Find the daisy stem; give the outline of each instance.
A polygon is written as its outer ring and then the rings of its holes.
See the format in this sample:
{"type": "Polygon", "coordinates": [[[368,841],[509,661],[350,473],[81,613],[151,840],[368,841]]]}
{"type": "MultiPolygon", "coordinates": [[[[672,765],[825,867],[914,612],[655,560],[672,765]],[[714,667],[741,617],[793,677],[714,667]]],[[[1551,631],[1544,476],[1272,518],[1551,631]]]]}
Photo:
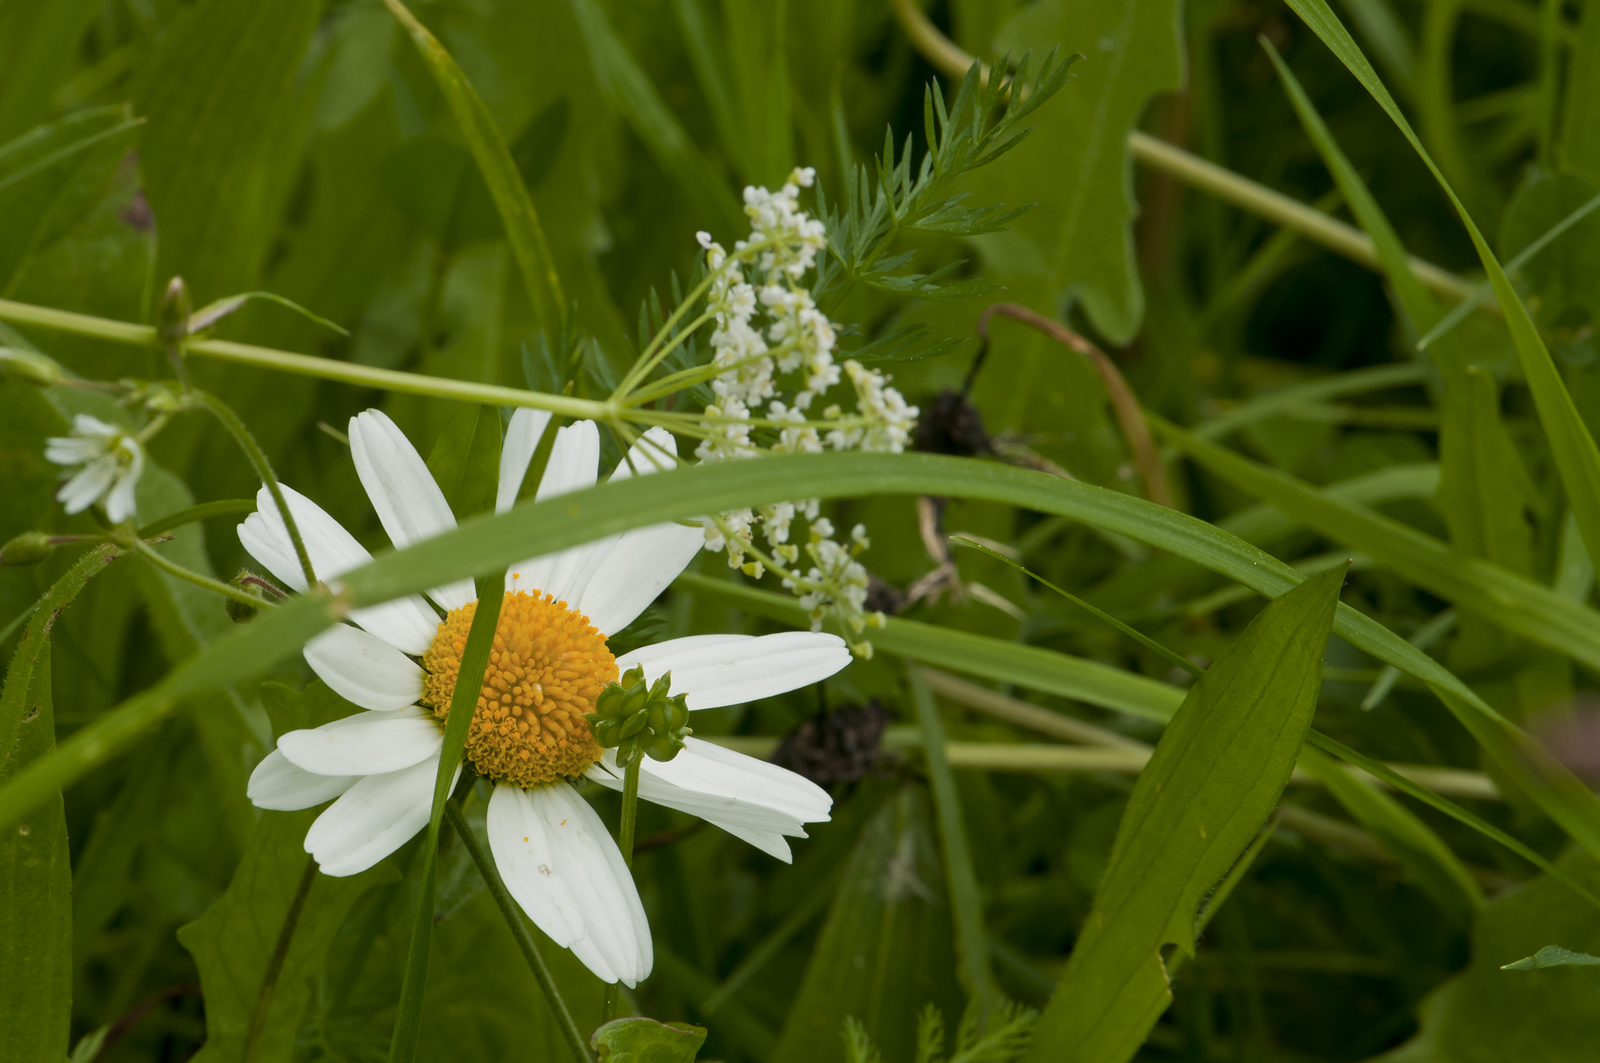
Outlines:
{"type": "Polygon", "coordinates": [[[176,577],[248,606],[254,609],[271,608],[273,603],[251,595],[228,584],[193,571],[172,561],[153,549],[140,538],[130,537],[125,540],[119,540],[118,544],[139,554],[158,568],[176,577]]]}
{"type": "Polygon", "coordinates": [[[194,393],[201,403],[214,415],[233,436],[244,452],[271,495],[290,537],[308,587],[315,587],[317,580],[308,551],[267,456],[242,421],[231,408],[213,395],[196,389],[194,393]]]}
{"type": "MultiPolygon", "coordinates": [[[[633,866],[633,853],[636,833],[638,796],[641,761],[637,759],[625,768],[619,846],[624,861],[631,873],[633,866]]],[[[607,987],[604,1018],[608,1022],[616,1017],[621,993],[620,983],[614,983],[607,987]]]]}
{"type": "Polygon", "coordinates": [[[446,815],[495,900],[517,944],[542,990],[561,1031],[576,1059],[585,1063],[593,1058],[581,1033],[532,935],[528,929],[521,911],[455,800],[446,802],[446,815]]]}

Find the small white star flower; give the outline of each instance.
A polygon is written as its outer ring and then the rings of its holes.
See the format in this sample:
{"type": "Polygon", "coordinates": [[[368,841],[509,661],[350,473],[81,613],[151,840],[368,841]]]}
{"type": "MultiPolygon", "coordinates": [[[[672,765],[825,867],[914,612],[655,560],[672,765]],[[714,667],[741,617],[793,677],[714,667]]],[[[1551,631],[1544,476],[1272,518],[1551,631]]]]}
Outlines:
{"type": "MultiPolygon", "coordinates": [[[[619,850],[597,814],[571,784],[581,777],[616,790],[624,785],[614,750],[599,747],[587,720],[606,684],[637,665],[650,683],[666,672],[691,711],[740,704],[810,685],[842,669],[851,657],[843,639],[800,631],[764,636],[702,635],[670,640],[613,657],[606,639],[635,619],[682,570],[704,542],[700,528],[664,522],[526,561],[508,570],[496,641],[467,737],[464,759],[495,785],[486,817],[491,852],[511,894],[541,929],[604,980],[634,985],[653,969],[653,947],[643,906],[619,850]]],[[[336,626],[305,645],[304,658],[330,688],[365,711],[317,728],[288,732],[252,774],[247,794],[258,807],[290,811],[333,801],[308,830],[305,846],[326,875],[351,876],[381,861],[426,825],[459,661],[477,604],[472,580],[460,580],[428,593],[448,613],[443,622],[419,595],[352,612],[353,626],[336,626]]],[[[805,837],[804,823],[828,820],[832,798],[808,779],[690,736],[673,761],[641,760],[639,797],[704,819],[778,859],[790,860],[786,837],[805,837]]],[[[457,524],[445,499],[413,445],[385,415],[371,410],[352,419],[349,434],[356,471],[396,548],[446,532],[457,524]]],[[[317,572],[330,581],[370,558],[352,536],[313,502],[283,487],[317,572]]],[[[536,497],[542,499],[594,485],[600,436],[593,421],[560,429],[536,497]]],[[[306,589],[291,541],[265,488],[238,534],[247,551],[287,584],[306,589]]],[[[496,511],[510,510],[549,415],[524,409],[512,416],[502,450],[496,511]]],[[[676,443],[656,427],[631,449],[612,480],[671,466],[676,443]]]]}
{"type": "Polygon", "coordinates": [[[99,502],[103,502],[110,522],[120,523],[135,513],[135,489],[144,465],[143,448],[136,437],[122,429],[85,414],[75,416],[70,436],[47,438],[46,459],[62,466],[83,466],[65,482],[55,496],[69,514],[76,514],[99,502]]]}

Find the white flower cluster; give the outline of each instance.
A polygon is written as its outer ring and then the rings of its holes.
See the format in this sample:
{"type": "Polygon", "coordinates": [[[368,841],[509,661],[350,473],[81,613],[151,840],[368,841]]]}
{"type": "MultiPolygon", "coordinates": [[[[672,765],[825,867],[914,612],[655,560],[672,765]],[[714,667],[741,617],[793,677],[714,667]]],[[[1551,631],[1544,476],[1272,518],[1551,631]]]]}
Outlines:
{"type": "Polygon", "coordinates": [[[98,502],[103,503],[110,521],[116,525],[136,514],[135,490],[144,466],[144,452],[138,438],[118,427],[86,414],[77,414],[69,436],[48,438],[46,442],[46,457],[51,463],[82,467],[62,485],[56,496],[68,514],[75,514],[98,502]]]}
{"type": "MultiPolygon", "coordinates": [[[[825,449],[900,452],[905,448],[918,415],[882,373],[851,360],[835,363],[836,329],[816,305],[803,279],[826,244],[824,225],[797,208],[800,189],[814,184],[814,170],[800,167],[776,193],[755,186],[744,189],[745,211],[752,224],[751,238],[737,242],[731,255],[705,232],[697,234],[712,276],[707,308],[716,323],[711,339],[715,402],[707,404],[697,456],[704,461],[757,457],[762,449],[751,439],[753,416],[775,424],[778,438],[767,450],[780,453],[818,453],[825,449]],[[853,412],[831,404],[816,418],[809,415],[814,400],[841,382],[847,374],[857,396],[853,412]],[[823,435],[816,422],[838,422],[823,435]]],[[[850,548],[832,540],[832,524],[818,516],[818,501],[809,498],[705,518],[706,549],[727,552],[730,564],[758,578],[765,565],[747,559],[758,527],[776,559],[787,567],[797,564],[801,548],[789,541],[792,521],[799,516],[810,522],[810,541],[804,549],[815,564],[805,576],[785,571],[785,586],[799,594],[818,628],[827,609],[835,609],[854,633],[870,622],[864,610],[868,576],[856,558],[866,547],[865,529],[857,525],[850,548]]]]}

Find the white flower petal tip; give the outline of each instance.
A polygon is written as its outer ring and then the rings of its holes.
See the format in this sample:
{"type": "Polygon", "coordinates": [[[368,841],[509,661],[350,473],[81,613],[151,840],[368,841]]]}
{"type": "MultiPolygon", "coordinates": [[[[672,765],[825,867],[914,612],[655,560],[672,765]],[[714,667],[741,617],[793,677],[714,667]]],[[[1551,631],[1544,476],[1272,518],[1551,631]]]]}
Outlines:
{"type": "Polygon", "coordinates": [[[533,921],[557,943],[571,950],[600,980],[633,986],[649,975],[654,960],[648,925],[633,879],[598,815],[569,785],[559,783],[528,790],[505,784],[497,785],[491,799],[487,824],[491,849],[510,892],[533,921]]]}
{"type": "Polygon", "coordinates": [[[308,831],[304,846],[324,874],[334,877],[352,876],[373,867],[427,825],[438,768],[437,757],[431,757],[402,770],[362,778],[321,814],[308,831]]]}
{"type": "Polygon", "coordinates": [[[311,640],[304,648],[304,657],[315,673],[337,694],[362,708],[380,711],[391,711],[417,704],[423,692],[424,671],[406,655],[370,633],[353,627],[337,625],[311,640]]]}
{"type": "Polygon", "coordinates": [[[640,648],[617,659],[618,669],[623,671],[641,664],[650,683],[669,670],[672,674],[672,692],[688,694],[687,705],[692,711],[751,702],[816,683],[837,673],[851,662],[851,654],[844,640],[828,633],[784,632],[765,636],[695,636],[640,648]]]}
{"type": "Polygon", "coordinates": [[[274,749],[260,762],[252,773],[247,786],[247,796],[257,808],[279,811],[295,811],[320,805],[341,795],[359,780],[354,776],[331,776],[309,772],[288,760],[281,751],[274,749]]]}
{"type": "Polygon", "coordinates": [[[278,749],[290,761],[304,770],[318,774],[368,776],[395,772],[436,756],[442,745],[442,730],[425,710],[412,707],[387,712],[363,712],[314,728],[288,732],[278,740],[278,749]]]}
{"type": "MultiPolygon", "coordinates": [[[[349,428],[351,451],[357,474],[393,545],[397,550],[456,528],[456,521],[448,503],[419,453],[397,425],[380,411],[370,409],[350,419],[349,428]]],[[[446,610],[458,609],[476,598],[471,580],[460,580],[429,591],[446,610]]]]}
{"type": "Polygon", "coordinates": [[[496,513],[506,512],[514,505],[533,454],[540,438],[551,417],[550,412],[519,408],[512,416],[506,430],[501,452],[496,507],[496,513]]]}

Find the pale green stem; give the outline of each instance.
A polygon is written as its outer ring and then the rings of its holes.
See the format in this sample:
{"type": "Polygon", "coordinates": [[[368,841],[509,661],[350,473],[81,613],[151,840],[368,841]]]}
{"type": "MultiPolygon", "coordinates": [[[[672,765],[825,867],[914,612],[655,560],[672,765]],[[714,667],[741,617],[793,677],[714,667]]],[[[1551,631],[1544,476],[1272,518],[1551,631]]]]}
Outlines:
{"type": "MultiPolygon", "coordinates": [[[[1373,240],[1359,229],[1333,219],[1318,210],[1145,133],[1133,129],[1127,137],[1127,149],[1134,158],[1251,213],[1301,233],[1306,238],[1372,269],[1382,269],[1373,240]]],[[[911,0],[895,0],[889,5],[911,43],[938,71],[953,78],[963,77],[976,60],[944,36],[911,0]]],[[[1407,260],[1413,273],[1426,287],[1458,301],[1472,294],[1472,285],[1465,279],[1413,256],[1407,260]]],[[[1484,303],[1482,308],[1499,314],[1497,303],[1484,303]]],[[[987,83],[987,67],[979,75],[987,83]]]]}
{"type": "Polygon", "coordinates": [[[250,595],[230,585],[188,569],[168,559],[135,536],[118,545],[129,547],[161,569],[176,577],[256,609],[273,608],[273,603],[250,595]]]}
{"type": "MultiPolygon", "coordinates": [[[[643,383],[645,377],[673,351],[679,347],[703,325],[715,317],[714,311],[706,311],[672,335],[670,341],[664,343],[646,359],[642,354],[630,375],[634,387],[643,383]]],[[[632,386],[626,391],[622,391],[618,397],[620,401],[625,401],[632,396],[632,386]]],[[[652,346],[659,342],[666,334],[664,325],[662,332],[652,339],[652,346]]]]}
{"type": "MultiPolygon", "coordinates": [[[[211,338],[186,343],[187,354],[367,387],[482,404],[540,409],[570,417],[604,419],[616,412],[612,404],[507,387],[402,372],[211,338]]],[[[0,320],[50,329],[144,348],[157,342],[155,328],[0,299],[0,320]]]]}

